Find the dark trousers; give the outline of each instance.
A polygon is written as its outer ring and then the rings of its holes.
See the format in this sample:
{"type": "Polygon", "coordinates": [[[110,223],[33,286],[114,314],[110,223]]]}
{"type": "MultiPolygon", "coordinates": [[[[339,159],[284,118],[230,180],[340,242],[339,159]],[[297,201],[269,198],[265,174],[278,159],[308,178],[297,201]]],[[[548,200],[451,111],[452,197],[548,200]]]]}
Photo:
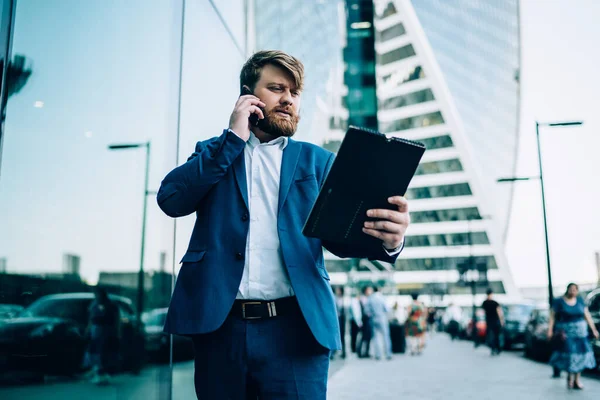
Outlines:
{"type": "Polygon", "coordinates": [[[230,315],[218,330],[211,333],[193,336],[195,351],[195,372],[194,379],[197,398],[201,400],[268,400],[307,399],[325,400],[329,365],[329,350],[317,343],[299,310],[293,315],[279,316],[274,318],[255,320],[245,320],[230,315]]]}
{"type": "Polygon", "coordinates": [[[500,337],[502,329],[502,325],[499,322],[495,323],[487,323],[487,340],[490,347],[493,353],[500,353],[501,347],[500,341],[501,337],[500,337]]]}
{"type": "Polygon", "coordinates": [[[361,330],[361,338],[358,347],[357,351],[359,357],[368,357],[370,350],[370,343],[373,336],[373,328],[370,319],[363,318],[363,324],[361,330]]]}
{"type": "Polygon", "coordinates": [[[360,331],[360,328],[354,320],[353,319],[350,321],[350,325],[351,345],[351,351],[356,354],[357,348],[357,337],[360,331]]]}
{"type": "Polygon", "coordinates": [[[340,325],[341,345],[341,354],[344,358],[346,355],[346,345],[345,341],[346,331],[346,319],[344,315],[338,317],[339,325],[340,325]]]}

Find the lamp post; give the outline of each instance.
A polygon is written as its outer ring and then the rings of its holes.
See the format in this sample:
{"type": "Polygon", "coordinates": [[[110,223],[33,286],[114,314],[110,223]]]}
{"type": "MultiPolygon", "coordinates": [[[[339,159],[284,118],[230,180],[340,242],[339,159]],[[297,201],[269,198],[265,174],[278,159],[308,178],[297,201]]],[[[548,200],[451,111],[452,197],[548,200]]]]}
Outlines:
{"type": "Polygon", "coordinates": [[[554,127],[575,126],[579,126],[584,123],[581,121],[568,121],[548,123],[543,123],[536,121],[536,137],[538,158],[539,170],[539,175],[532,177],[522,177],[502,178],[497,180],[497,182],[505,182],[524,181],[532,179],[539,179],[540,183],[541,191],[543,218],[545,239],[546,257],[548,284],[548,299],[550,308],[552,308],[553,298],[554,300],[553,289],[551,267],[548,230],[544,184],[540,139],[540,127],[554,127]]]}
{"type": "Polygon", "coordinates": [[[144,305],[144,263],[145,241],[147,206],[147,196],[155,193],[148,191],[150,152],[150,141],[144,143],[128,144],[116,144],[107,146],[109,150],[125,150],[146,147],[145,181],[144,186],[143,206],[142,227],[141,240],[140,263],[138,275],[137,300],[137,313],[138,321],[141,321],[141,315],[144,305]]]}

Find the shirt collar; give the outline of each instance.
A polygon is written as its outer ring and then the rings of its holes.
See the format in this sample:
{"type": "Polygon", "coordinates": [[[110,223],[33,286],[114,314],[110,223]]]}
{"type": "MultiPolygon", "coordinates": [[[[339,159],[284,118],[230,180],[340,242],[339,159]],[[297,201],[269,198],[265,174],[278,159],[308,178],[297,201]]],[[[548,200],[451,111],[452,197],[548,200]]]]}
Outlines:
{"type": "MultiPolygon", "coordinates": [[[[263,144],[268,146],[275,145],[279,146],[282,151],[284,150],[288,143],[289,138],[287,137],[281,136],[277,138],[263,144]]],[[[255,135],[251,130],[249,139],[247,143],[252,149],[261,144],[260,141],[255,135]]]]}

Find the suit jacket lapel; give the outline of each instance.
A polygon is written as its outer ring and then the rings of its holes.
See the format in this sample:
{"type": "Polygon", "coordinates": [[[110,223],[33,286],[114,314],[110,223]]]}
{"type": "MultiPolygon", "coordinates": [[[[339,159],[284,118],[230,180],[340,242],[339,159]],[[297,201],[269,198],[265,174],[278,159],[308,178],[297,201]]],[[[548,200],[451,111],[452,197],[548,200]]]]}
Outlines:
{"type": "Polygon", "coordinates": [[[278,216],[284,204],[291,186],[299,158],[302,145],[294,140],[290,139],[289,138],[288,143],[283,152],[282,164],[281,168],[279,193],[278,216]]]}
{"type": "Polygon", "coordinates": [[[234,173],[238,188],[246,206],[246,209],[249,210],[248,199],[248,193],[246,177],[245,158],[245,154],[243,151],[237,158],[234,162],[233,167],[234,173]]]}

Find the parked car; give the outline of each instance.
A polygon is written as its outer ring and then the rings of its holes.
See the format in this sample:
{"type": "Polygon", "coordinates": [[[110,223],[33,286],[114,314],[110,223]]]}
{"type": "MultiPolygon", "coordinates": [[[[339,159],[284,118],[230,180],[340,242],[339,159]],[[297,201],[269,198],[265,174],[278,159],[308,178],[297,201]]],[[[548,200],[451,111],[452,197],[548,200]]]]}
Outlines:
{"type": "MultiPolygon", "coordinates": [[[[586,301],[587,306],[597,329],[600,331],[600,288],[597,288],[588,294],[586,301]]],[[[599,367],[600,365],[600,340],[592,339],[592,345],[596,360],[599,367]]]]}
{"type": "Polygon", "coordinates": [[[0,320],[8,319],[16,317],[24,308],[23,306],[12,304],[0,304],[0,320]]]}
{"type": "MultiPolygon", "coordinates": [[[[88,347],[89,341],[86,331],[88,324],[90,306],[94,297],[94,293],[70,293],[44,296],[33,303],[14,318],[0,321],[0,373],[23,371],[55,375],[77,373],[84,369],[84,356],[88,347]]],[[[118,305],[120,313],[120,348],[119,352],[120,370],[138,372],[141,368],[144,359],[143,352],[144,331],[142,325],[137,320],[130,300],[124,297],[109,295],[110,299],[118,305]]]]}
{"type": "Polygon", "coordinates": [[[532,312],[535,308],[533,304],[523,303],[517,303],[513,304],[503,304],[502,309],[504,314],[505,324],[503,330],[503,339],[504,349],[509,350],[516,344],[523,344],[525,339],[525,332],[531,317],[532,312]]]}
{"type": "Polygon", "coordinates": [[[547,337],[549,318],[549,311],[548,306],[543,306],[534,308],[531,313],[530,319],[526,327],[524,337],[524,352],[526,357],[545,362],[549,361],[552,351],[551,344],[547,337]]]}
{"type": "MultiPolygon", "coordinates": [[[[163,332],[163,330],[168,308],[161,308],[146,312],[141,316],[144,323],[146,352],[151,359],[159,361],[169,361],[170,344],[169,334],[163,332]]],[[[173,360],[186,360],[194,358],[193,341],[189,338],[184,336],[172,335],[173,339],[173,360]]]]}

